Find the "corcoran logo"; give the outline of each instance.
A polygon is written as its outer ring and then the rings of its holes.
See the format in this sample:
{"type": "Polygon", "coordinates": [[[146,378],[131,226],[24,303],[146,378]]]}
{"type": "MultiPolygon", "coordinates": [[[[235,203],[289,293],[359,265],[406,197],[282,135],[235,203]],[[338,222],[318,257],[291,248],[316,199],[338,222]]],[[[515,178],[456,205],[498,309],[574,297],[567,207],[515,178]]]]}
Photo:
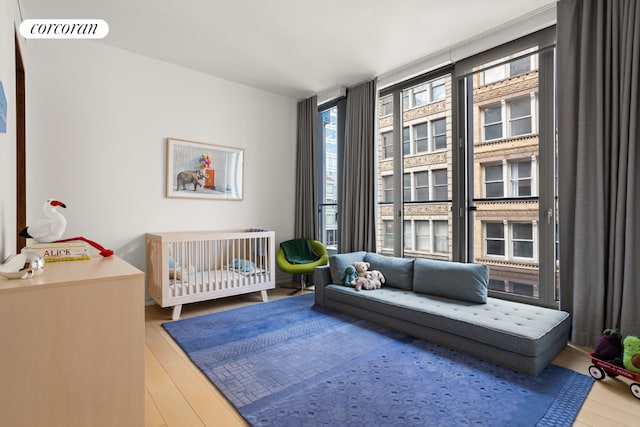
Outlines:
{"type": "Polygon", "coordinates": [[[31,39],[101,39],[107,36],[109,29],[107,22],[101,19],[27,19],[21,23],[19,29],[20,33],[24,38],[31,39]]]}

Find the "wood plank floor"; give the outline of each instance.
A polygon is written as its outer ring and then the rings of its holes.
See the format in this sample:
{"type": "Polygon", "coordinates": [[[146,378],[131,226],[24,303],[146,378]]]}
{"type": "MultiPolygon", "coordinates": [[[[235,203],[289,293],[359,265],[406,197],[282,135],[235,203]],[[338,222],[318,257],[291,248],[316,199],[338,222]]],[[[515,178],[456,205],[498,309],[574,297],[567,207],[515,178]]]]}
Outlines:
{"type": "MultiPolygon", "coordinates": [[[[145,426],[153,427],[221,426],[225,427],[246,426],[246,422],[188,358],[162,328],[161,324],[171,319],[171,310],[152,305],[146,307],[145,381],[146,385],[145,426]]],[[[595,383],[573,426],[582,427],[616,427],[640,425],[640,400],[631,395],[628,380],[608,378],[595,383]]],[[[261,303],[259,293],[187,305],[183,306],[182,319],[253,304],[261,303]]],[[[587,374],[590,363],[589,349],[570,345],[556,359],[553,363],[587,374]]],[[[277,288],[268,292],[270,301],[287,297],[290,289],[277,288]]]]}

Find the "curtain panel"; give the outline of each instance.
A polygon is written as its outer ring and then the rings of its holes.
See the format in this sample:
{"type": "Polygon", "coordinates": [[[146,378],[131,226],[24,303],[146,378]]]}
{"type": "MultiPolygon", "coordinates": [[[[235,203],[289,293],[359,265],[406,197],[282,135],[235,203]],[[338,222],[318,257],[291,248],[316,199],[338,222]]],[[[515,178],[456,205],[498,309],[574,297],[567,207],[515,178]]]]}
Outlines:
{"type": "Polygon", "coordinates": [[[572,313],[572,341],[580,345],[593,346],[605,328],[620,328],[622,335],[640,334],[640,317],[637,313],[640,301],[640,157],[638,146],[640,135],[640,4],[635,0],[560,0],[557,5],[557,23],[558,157],[561,308],[572,313]]]}
{"type": "Polygon", "coordinates": [[[375,252],[376,248],[376,224],[375,220],[376,200],[375,154],[376,146],[376,79],[347,89],[347,100],[345,124],[345,142],[343,151],[341,169],[343,173],[339,192],[338,215],[339,244],[338,252],[366,251],[375,252]]]}
{"type": "Polygon", "coordinates": [[[318,226],[318,217],[317,208],[318,204],[317,165],[317,118],[318,114],[317,101],[317,96],[312,97],[298,102],[297,109],[297,138],[296,161],[295,206],[294,229],[294,237],[317,240],[318,226]]]}

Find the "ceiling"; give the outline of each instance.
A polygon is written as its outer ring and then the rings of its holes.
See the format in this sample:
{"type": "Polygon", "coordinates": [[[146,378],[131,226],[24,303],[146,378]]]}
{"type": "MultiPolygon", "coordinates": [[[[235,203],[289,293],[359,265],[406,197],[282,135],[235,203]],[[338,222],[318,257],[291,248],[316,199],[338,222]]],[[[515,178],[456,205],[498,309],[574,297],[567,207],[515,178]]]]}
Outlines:
{"type": "Polygon", "coordinates": [[[327,0],[318,1],[302,0],[21,0],[23,19],[48,18],[104,19],[109,25],[109,35],[100,42],[140,54],[247,85],[298,99],[339,86],[349,86],[391,71],[448,47],[475,38],[556,2],[548,0],[327,0]]]}

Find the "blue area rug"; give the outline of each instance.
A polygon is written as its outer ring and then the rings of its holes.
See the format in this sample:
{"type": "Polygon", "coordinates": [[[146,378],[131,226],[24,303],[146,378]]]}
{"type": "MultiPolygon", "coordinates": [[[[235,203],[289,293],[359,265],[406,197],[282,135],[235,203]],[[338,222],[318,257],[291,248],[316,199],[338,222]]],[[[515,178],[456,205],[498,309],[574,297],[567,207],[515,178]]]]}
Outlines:
{"type": "Polygon", "coordinates": [[[165,323],[164,327],[192,360],[250,424],[256,426],[503,426],[571,426],[593,383],[592,377],[550,364],[538,377],[532,377],[393,331],[372,323],[314,305],[313,293],[194,318],[165,323]]]}

